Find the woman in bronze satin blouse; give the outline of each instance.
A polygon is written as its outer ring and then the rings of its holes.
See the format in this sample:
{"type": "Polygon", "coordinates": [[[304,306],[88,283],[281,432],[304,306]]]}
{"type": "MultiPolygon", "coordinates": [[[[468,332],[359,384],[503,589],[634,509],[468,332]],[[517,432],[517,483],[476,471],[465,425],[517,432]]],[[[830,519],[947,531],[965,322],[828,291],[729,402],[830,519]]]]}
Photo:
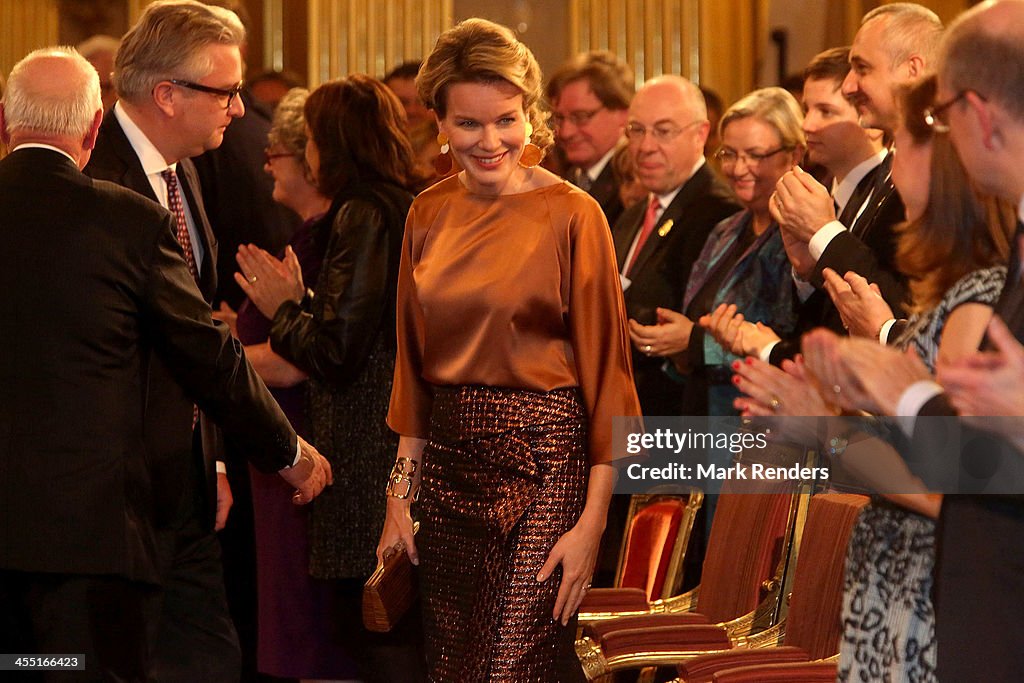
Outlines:
{"type": "Polygon", "coordinates": [[[614,481],[612,417],[640,415],[633,385],[623,303],[609,230],[599,206],[590,196],[536,165],[552,137],[540,112],[540,71],[531,53],[507,28],[473,18],[442,34],[416,80],[420,96],[437,115],[443,151],[453,154],[464,170],[434,185],[415,200],[407,221],[399,275],[397,313],[398,351],[388,423],[400,436],[397,461],[387,492],[387,514],[377,556],[401,539],[419,568],[430,676],[434,681],[555,681],[558,657],[572,656],[573,616],[590,582],[614,481]],[[418,491],[422,529],[413,539],[410,506],[418,491]]]}

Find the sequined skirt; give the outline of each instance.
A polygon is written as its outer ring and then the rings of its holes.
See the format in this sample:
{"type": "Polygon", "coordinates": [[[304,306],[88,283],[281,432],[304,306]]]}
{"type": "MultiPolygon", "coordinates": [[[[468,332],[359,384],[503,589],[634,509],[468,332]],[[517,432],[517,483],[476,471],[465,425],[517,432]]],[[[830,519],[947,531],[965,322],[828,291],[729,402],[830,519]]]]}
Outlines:
{"type": "Polygon", "coordinates": [[[586,415],[576,389],[560,389],[545,393],[489,387],[464,386],[439,388],[435,392],[430,438],[425,449],[421,499],[421,528],[417,538],[428,662],[431,681],[469,683],[489,681],[539,683],[558,680],[556,663],[560,657],[571,656],[575,624],[565,627],[551,619],[561,577],[560,569],[543,584],[535,579],[557,539],[575,525],[583,509],[588,465],[586,455],[586,415]]]}

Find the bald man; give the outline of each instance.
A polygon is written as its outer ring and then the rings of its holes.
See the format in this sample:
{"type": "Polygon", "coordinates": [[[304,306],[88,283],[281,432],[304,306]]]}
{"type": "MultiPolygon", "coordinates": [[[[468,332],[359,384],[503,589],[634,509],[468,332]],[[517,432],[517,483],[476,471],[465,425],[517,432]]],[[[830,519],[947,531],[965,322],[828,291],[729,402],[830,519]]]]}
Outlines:
{"type": "MultiPolygon", "coordinates": [[[[97,71],[73,49],[52,48],[35,51],[15,66],[0,111],[0,136],[13,152],[0,162],[0,229],[12,258],[0,278],[0,349],[0,545],[0,652],[47,655],[77,654],[75,681],[145,681],[159,597],[160,576],[151,475],[143,433],[147,402],[145,367],[158,356],[192,399],[213,415],[262,471],[277,472],[298,489],[297,500],[310,501],[330,479],[330,466],[299,438],[223,326],[215,326],[175,238],[171,214],[137,194],[81,174],[94,146],[103,116],[97,71]]],[[[49,672],[42,680],[67,680],[67,674],[49,672]]]]}
{"type": "MultiPolygon", "coordinates": [[[[612,228],[628,316],[644,325],[656,324],[656,308],[678,309],[681,305],[691,266],[699,255],[709,233],[719,221],[739,210],[728,189],[705,163],[704,146],[709,130],[705,102],[699,89],[689,81],[677,76],[661,76],[647,82],[638,90],[629,107],[626,129],[630,155],[634,164],[637,179],[648,192],[646,199],[625,212],[612,228]]],[[[681,408],[682,388],[662,371],[663,358],[652,358],[634,349],[633,364],[638,395],[645,415],[679,415],[681,408]]]]}

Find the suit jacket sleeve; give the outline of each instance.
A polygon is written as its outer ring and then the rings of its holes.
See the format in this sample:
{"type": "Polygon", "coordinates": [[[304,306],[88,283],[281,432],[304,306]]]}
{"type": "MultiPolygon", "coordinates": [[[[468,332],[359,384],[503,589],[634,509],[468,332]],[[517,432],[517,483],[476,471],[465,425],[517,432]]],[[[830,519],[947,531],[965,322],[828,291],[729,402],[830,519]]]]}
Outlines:
{"type": "Polygon", "coordinates": [[[392,330],[394,293],[401,239],[401,223],[388,220],[382,208],[369,201],[353,199],[342,205],[334,220],[312,309],[320,314],[316,315],[293,302],[283,304],[274,316],[270,339],[272,349],[310,375],[324,382],[336,384],[351,381],[362,369],[383,322],[387,321],[387,334],[392,330]]]}
{"type": "Polygon", "coordinates": [[[296,452],[296,435],[283,413],[245,357],[240,344],[231,338],[226,326],[214,324],[209,306],[203,298],[187,268],[168,217],[154,244],[141,304],[146,330],[155,350],[191,399],[223,429],[226,438],[239,447],[259,470],[273,472],[293,464],[296,452]]]}
{"type": "MultiPolygon", "coordinates": [[[[1024,456],[1012,440],[994,431],[987,431],[958,419],[958,413],[951,403],[947,394],[941,393],[932,398],[921,408],[915,423],[908,463],[912,471],[936,491],[961,493],[1020,494],[1024,491],[1024,456]]],[[[995,420],[1008,418],[991,418],[995,420]]]]}
{"type": "Polygon", "coordinates": [[[876,231],[883,227],[887,229],[884,236],[884,243],[871,247],[848,230],[842,232],[831,241],[817,262],[812,275],[812,282],[818,289],[823,289],[824,283],[822,272],[825,268],[831,268],[841,276],[852,270],[878,285],[887,304],[894,310],[898,311],[907,299],[906,281],[892,263],[898,235],[890,227],[902,221],[903,204],[898,201],[888,201],[875,220],[872,230],[876,231]]]}

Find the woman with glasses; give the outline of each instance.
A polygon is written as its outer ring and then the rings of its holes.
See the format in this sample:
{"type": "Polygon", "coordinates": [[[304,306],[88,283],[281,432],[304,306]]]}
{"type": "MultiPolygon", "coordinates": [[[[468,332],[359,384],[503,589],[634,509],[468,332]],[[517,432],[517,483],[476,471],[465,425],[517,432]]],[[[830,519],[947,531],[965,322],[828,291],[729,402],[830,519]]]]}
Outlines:
{"type": "Polygon", "coordinates": [[[777,329],[789,331],[795,322],[793,288],[790,269],[779,228],[769,213],[769,201],[778,180],[800,162],[805,147],[800,107],[791,94],[780,88],[764,88],[751,93],[733,105],[724,113],[719,126],[722,143],[716,156],[726,180],[744,209],[719,223],[708,238],[687,283],[681,312],[658,308],[658,324],[646,326],[630,321],[630,335],[636,348],[647,355],[670,357],[683,382],[683,415],[735,415],[732,403],[737,394],[731,383],[730,363],[736,358],[693,322],[725,301],[736,305],[748,320],[759,320],[777,329]]]}
{"type": "MultiPolygon", "coordinates": [[[[236,279],[255,307],[269,320],[269,349],[307,378],[305,405],[311,439],[341,476],[311,510],[309,520],[309,575],[332,588],[332,597],[308,609],[335,617],[320,639],[332,636],[345,645],[358,664],[358,672],[338,673],[317,668],[303,678],[358,678],[365,681],[419,681],[423,677],[416,620],[407,620],[392,634],[371,634],[361,626],[361,586],[376,567],[375,547],[385,507],[379,493],[386,485],[397,440],[385,423],[395,357],[395,296],[402,232],[412,197],[409,188],[416,182],[413,152],[405,131],[401,102],[380,81],[358,74],[321,85],[307,97],[303,110],[306,134],[305,155],[322,214],[309,225],[309,244],[323,258],[319,273],[304,273],[294,246],[279,260],[250,244],[239,248],[236,279]]],[[[293,194],[294,161],[272,144],[267,160],[275,177],[275,190],[293,194]]],[[[298,644],[286,657],[302,652],[316,664],[321,656],[298,644]]],[[[283,604],[276,619],[295,619],[295,605],[283,604]]]]}

